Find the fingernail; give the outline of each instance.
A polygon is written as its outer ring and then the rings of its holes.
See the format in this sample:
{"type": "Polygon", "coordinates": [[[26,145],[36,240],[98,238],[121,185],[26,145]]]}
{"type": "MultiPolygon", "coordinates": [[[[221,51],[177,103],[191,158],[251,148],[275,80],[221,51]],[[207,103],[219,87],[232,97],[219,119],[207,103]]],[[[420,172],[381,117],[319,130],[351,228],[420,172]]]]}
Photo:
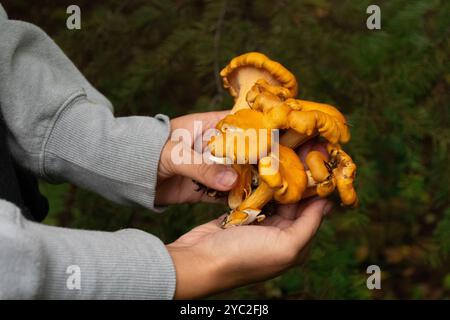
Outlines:
{"type": "Polygon", "coordinates": [[[327,216],[332,210],[334,206],[334,204],[332,202],[328,201],[325,205],[323,209],[323,216],[327,216]]]}
{"type": "Polygon", "coordinates": [[[217,175],[217,183],[225,187],[229,187],[233,185],[235,182],[237,178],[237,173],[232,169],[225,169],[217,175]]]}

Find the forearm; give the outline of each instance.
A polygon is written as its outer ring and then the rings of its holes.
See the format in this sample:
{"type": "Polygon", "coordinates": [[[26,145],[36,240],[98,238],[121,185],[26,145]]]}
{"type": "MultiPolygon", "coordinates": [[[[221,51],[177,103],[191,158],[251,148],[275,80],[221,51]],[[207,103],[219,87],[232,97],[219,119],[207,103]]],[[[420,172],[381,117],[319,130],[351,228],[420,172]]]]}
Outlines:
{"type": "Polygon", "coordinates": [[[169,121],[167,117],[159,115],[154,118],[146,117],[133,117],[115,118],[109,110],[103,106],[91,102],[83,95],[74,100],[62,110],[58,114],[49,136],[45,143],[43,150],[43,164],[44,176],[54,182],[69,181],[81,187],[95,192],[117,203],[132,205],[137,204],[147,208],[154,209],[154,203],[158,166],[161,151],[167,139],[169,132],[169,121]]]}
{"type": "Polygon", "coordinates": [[[160,240],[139,230],[126,229],[116,232],[105,232],[78,230],[52,227],[31,222],[24,219],[17,208],[11,204],[0,199],[0,299],[168,299],[172,299],[175,288],[175,274],[172,261],[165,247],[160,240]],[[80,272],[80,288],[67,286],[67,282],[71,274],[67,273],[69,266],[76,266],[80,272]]]}
{"type": "Polygon", "coordinates": [[[114,118],[112,104],[89,83],[55,43],[39,28],[29,23],[8,20],[0,15],[0,114],[7,127],[8,143],[12,154],[18,163],[42,178],[55,182],[68,181],[98,193],[109,199],[122,204],[136,204],[153,209],[158,166],[161,150],[167,139],[170,129],[168,118],[161,115],[154,117],[132,117],[114,118]]]}

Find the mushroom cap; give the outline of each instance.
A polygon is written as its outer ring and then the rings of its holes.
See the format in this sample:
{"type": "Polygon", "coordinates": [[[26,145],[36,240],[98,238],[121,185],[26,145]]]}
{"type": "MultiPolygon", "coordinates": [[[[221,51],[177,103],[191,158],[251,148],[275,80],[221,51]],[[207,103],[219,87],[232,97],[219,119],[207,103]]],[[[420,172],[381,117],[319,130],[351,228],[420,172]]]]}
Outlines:
{"type": "Polygon", "coordinates": [[[356,207],[358,204],[358,198],[356,192],[354,188],[353,183],[355,179],[356,171],[356,166],[353,161],[351,157],[345,152],[341,149],[339,145],[335,145],[327,144],[327,150],[332,157],[336,158],[337,162],[337,167],[333,169],[333,174],[336,180],[336,185],[343,205],[347,206],[356,207]]]}
{"type": "Polygon", "coordinates": [[[281,204],[289,204],[299,202],[304,192],[307,187],[308,179],[302,163],[299,157],[292,149],[279,145],[278,158],[274,154],[261,160],[258,167],[260,175],[260,179],[266,183],[274,192],[274,199],[281,204]],[[277,161],[279,166],[277,172],[270,172],[274,170],[267,170],[273,164],[272,161],[277,161]],[[265,167],[267,171],[262,171],[265,167]]]}
{"type": "Polygon", "coordinates": [[[290,97],[295,97],[297,94],[298,87],[296,79],[294,75],[278,62],[269,59],[266,55],[256,52],[250,52],[233,58],[230,62],[220,73],[223,83],[224,88],[228,89],[231,95],[236,98],[239,92],[233,87],[231,79],[233,75],[239,68],[252,67],[265,71],[277,81],[279,85],[289,90],[290,97]]]}

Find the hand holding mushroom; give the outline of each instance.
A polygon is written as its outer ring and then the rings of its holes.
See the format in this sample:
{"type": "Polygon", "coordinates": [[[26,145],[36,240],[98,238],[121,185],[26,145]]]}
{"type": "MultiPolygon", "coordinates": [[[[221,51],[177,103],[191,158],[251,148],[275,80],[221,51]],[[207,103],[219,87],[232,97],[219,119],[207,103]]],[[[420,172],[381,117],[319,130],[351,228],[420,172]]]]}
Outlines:
{"type": "Polygon", "coordinates": [[[271,60],[263,54],[253,52],[236,57],[221,72],[224,85],[235,99],[235,104],[230,113],[216,125],[221,134],[212,138],[208,145],[212,155],[217,159],[226,155],[224,161],[231,162],[239,175],[239,181],[229,193],[228,200],[231,211],[222,223],[223,228],[262,221],[265,217],[264,207],[271,199],[282,204],[291,204],[313,195],[327,197],[337,188],[343,205],[356,206],[358,201],[353,185],[356,172],[356,166],[349,155],[339,147],[351,140],[345,117],[333,106],[307,101],[294,99],[297,93],[297,83],[294,75],[278,63],[271,60]],[[314,150],[308,153],[305,160],[308,170],[304,166],[294,149],[317,135],[327,142],[327,156],[320,152],[314,150]],[[271,141],[273,130],[283,130],[279,143],[271,141]],[[253,135],[256,140],[250,141],[250,130],[253,135]],[[243,138],[244,143],[239,143],[239,137],[243,138]]]}

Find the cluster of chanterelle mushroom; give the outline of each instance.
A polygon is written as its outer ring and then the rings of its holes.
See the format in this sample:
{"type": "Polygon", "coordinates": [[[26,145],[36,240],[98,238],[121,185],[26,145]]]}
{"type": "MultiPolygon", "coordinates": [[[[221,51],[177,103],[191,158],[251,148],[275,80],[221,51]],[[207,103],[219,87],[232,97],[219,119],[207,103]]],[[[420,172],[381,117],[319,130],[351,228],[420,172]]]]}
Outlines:
{"type": "Polygon", "coordinates": [[[356,171],[356,167],[349,155],[342,150],[340,145],[349,142],[350,135],[346,119],[335,107],[325,104],[296,99],[298,85],[294,75],[280,64],[257,52],[251,52],[234,58],[220,73],[224,86],[236,100],[230,113],[216,125],[220,133],[210,140],[208,146],[212,155],[219,159],[225,155],[239,176],[238,181],[228,195],[228,205],[232,209],[222,223],[223,228],[263,221],[266,215],[262,208],[271,200],[281,204],[291,204],[314,195],[326,198],[337,188],[343,206],[356,206],[358,201],[353,185],[356,171]],[[320,151],[310,151],[305,158],[306,168],[294,150],[307,141],[319,135],[326,143],[328,156],[320,151]],[[236,135],[242,134],[246,137],[249,130],[257,131],[256,143],[245,140],[246,144],[238,146],[236,135]],[[280,130],[279,144],[273,145],[269,136],[273,130],[280,130]],[[270,167],[278,169],[274,170],[264,170],[270,167]],[[274,161],[279,165],[273,167],[274,161]],[[272,152],[276,146],[277,152],[272,152]],[[256,158],[256,162],[249,161],[256,158]]]}

